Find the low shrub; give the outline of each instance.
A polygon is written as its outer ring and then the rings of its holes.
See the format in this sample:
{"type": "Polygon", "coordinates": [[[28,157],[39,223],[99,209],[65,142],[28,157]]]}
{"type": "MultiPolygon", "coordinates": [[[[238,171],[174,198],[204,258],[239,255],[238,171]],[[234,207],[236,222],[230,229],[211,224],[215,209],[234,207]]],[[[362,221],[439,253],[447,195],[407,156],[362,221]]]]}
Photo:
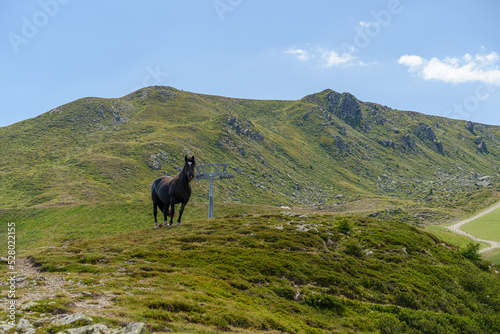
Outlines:
{"type": "Polygon", "coordinates": [[[328,310],[332,311],[338,314],[342,314],[344,312],[345,306],[343,299],[334,296],[323,294],[312,294],[305,296],[303,300],[305,304],[319,309],[328,310]]]}

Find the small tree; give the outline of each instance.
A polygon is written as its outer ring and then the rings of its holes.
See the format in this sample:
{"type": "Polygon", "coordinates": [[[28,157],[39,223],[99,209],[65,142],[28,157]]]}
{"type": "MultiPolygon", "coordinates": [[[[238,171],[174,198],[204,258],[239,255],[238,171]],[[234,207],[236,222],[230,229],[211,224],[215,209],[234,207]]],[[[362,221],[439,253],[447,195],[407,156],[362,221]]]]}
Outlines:
{"type": "Polygon", "coordinates": [[[352,227],[352,225],[350,221],[346,218],[342,218],[339,223],[338,228],[338,230],[342,233],[347,234],[351,231],[352,227]]]}
{"type": "Polygon", "coordinates": [[[478,243],[473,243],[471,242],[463,249],[460,252],[461,255],[475,262],[480,260],[481,256],[479,252],[480,244],[478,243]]]}

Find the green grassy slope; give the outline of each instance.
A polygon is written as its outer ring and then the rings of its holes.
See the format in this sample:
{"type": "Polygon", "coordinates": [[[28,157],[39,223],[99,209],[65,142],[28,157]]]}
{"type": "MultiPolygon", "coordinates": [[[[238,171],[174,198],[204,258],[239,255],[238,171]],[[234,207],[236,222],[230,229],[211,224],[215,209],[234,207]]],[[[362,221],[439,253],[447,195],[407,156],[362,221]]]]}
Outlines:
{"type": "MultiPolygon", "coordinates": [[[[38,117],[0,129],[0,140],[3,156],[0,162],[0,207],[27,207],[40,205],[75,204],[115,201],[133,201],[145,198],[152,180],[163,173],[175,174],[185,154],[194,154],[201,163],[230,163],[231,170],[237,178],[217,183],[217,200],[221,202],[285,205],[320,206],[334,210],[340,206],[354,204],[360,200],[391,200],[395,208],[404,206],[412,217],[412,208],[426,207],[435,211],[458,208],[457,216],[472,211],[496,201],[492,195],[498,186],[497,178],[499,153],[499,127],[476,124],[473,130],[466,130],[465,122],[395,110],[379,105],[360,101],[347,93],[341,94],[328,90],[293,101],[271,101],[247,100],[195,94],[168,87],[148,87],[118,99],[85,98],[54,109],[38,117]],[[482,140],[487,147],[488,153],[478,151],[482,140]]],[[[196,184],[193,201],[205,200],[208,186],[202,182],[196,184]]]]}
{"type": "Polygon", "coordinates": [[[500,210],[497,209],[461,227],[462,230],[472,234],[473,235],[483,239],[496,241],[500,241],[500,210]]]}
{"type": "MultiPolygon", "coordinates": [[[[243,217],[237,216],[213,220],[201,219],[188,221],[180,227],[157,230],[141,227],[132,232],[118,230],[122,216],[113,208],[101,209],[98,220],[94,222],[96,229],[103,228],[111,221],[117,229],[112,235],[90,239],[68,240],[49,248],[33,249],[28,253],[43,273],[63,273],[67,280],[82,284],[71,285],[72,293],[86,291],[81,300],[93,296],[113,295],[112,307],[99,311],[99,320],[116,324],[142,320],[154,332],[175,331],[201,333],[233,331],[245,332],[328,333],[494,333],[500,330],[500,301],[499,297],[500,281],[495,271],[482,261],[474,262],[459,254],[456,249],[433,236],[402,223],[366,218],[284,214],[243,217]]],[[[52,300],[42,300],[44,304],[55,300],[59,312],[71,312],[74,301],[62,292],[52,300]]]]}
{"type": "MultiPolygon", "coordinates": [[[[153,227],[154,223],[152,212],[152,204],[148,201],[139,201],[128,203],[99,203],[92,205],[73,205],[0,210],[0,221],[5,222],[0,225],[0,236],[7,235],[7,222],[15,223],[16,229],[16,247],[19,252],[23,252],[41,247],[51,247],[69,241],[100,238],[116,234],[131,233],[153,227]]],[[[227,204],[215,203],[215,218],[222,218],[228,215],[241,215],[274,214],[280,213],[283,209],[273,206],[238,204],[227,204]]],[[[190,221],[207,217],[207,205],[203,203],[191,203],[187,206],[182,221],[190,221]]]]}
{"type": "Polygon", "coordinates": [[[487,258],[488,260],[489,261],[490,261],[498,265],[500,264],[500,252],[498,251],[495,252],[487,258]]]}

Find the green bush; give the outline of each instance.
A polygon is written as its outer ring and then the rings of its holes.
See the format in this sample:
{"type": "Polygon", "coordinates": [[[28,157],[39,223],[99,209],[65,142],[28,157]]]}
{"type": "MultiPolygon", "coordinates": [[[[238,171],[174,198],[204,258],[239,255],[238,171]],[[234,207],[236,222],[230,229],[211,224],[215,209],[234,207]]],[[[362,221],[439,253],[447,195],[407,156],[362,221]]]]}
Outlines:
{"type": "Polygon", "coordinates": [[[364,253],[362,247],[355,243],[351,243],[353,242],[346,244],[345,252],[346,254],[354,256],[360,258],[364,257],[365,254],[364,253]]]}
{"type": "Polygon", "coordinates": [[[401,322],[397,317],[391,314],[382,314],[379,320],[378,321],[377,326],[380,331],[381,334],[387,334],[400,333],[404,332],[405,328],[405,323],[401,322]]]}
{"type": "Polygon", "coordinates": [[[473,261],[478,261],[481,259],[481,255],[479,253],[480,244],[478,243],[469,243],[468,246],[461,250],[460,253],[464,257],[473,261]]]}
{"type": "Polygon", "coordinates": [[[277,287],[273,288],[274,293],[278,296],[284,298],[288,300],[294,300],[295,298],[295,293],[294,289],[288,286],[286,287],[277,287]]]}
{"type": "Polygon", "coordinates": [[[400,306],[403,307],[414,309],[418,309],[420,305],[418,298],[413,292],[409,291],[400,291],[396,294],[395,303],[395,304],[400,306]]]}
{"type": "Polygon", "coordinates": [[[184,300],[171,300],[163,299],[161,300],[154,300],[147,303],[148,308],[152,309],[163,310],[176,313],[181,312],[200,312],[200,307],[188,301],[184,300]]]}
{"type": "Polygon", "coordinates": [[[43,303],[41,304],[32,306],[27,309],[27,311],[32,312],[44,313],[61,314],[67,312],[67,308],[66,306],[59,303],[43,303]]]}
{"type": "Polygon", "coordinates": [[[234,279],[229,281],[229,284],[233,287],[239,290],[246,290],[250,288],[252,286],[246,282],[247,281],[236,279],[234,279]]]}
{"type": "Polygon", "coordinates": [[[323,294],[311,294],[304,297],[304,303],[308,305],[319,309],[328,310],[332,311],[338,314],[342,314],[344,312],[345,306],[343,299],[334,296],[323,294]]]}
{"type": "Polygon", "coordinates": [[[339,223],[338,228],[339,232],[346,234],[350,233],[350,232],[352,228],[352,223],[346,218],[342,218],[339,223]]]}

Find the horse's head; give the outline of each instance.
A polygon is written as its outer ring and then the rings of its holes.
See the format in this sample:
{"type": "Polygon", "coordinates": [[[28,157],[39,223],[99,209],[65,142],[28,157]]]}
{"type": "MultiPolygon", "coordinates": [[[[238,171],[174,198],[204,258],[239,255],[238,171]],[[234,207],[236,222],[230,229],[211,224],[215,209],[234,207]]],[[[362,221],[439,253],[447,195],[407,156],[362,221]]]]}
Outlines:
{"type": "Polygon", "coordinates": [[[185,157],[184,172],[190,182],[195,176],[195,169],[196,163],[194,155],[192,157],[188,157],[187,154],[185,157]]]}

